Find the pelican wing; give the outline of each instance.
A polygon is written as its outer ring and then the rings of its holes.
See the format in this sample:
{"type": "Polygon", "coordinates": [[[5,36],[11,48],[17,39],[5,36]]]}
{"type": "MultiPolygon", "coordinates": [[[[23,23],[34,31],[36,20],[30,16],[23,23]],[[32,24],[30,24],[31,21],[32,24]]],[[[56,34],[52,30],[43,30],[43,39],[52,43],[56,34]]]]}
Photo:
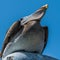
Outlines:
{"type": "Polygon", "coordinates": [[[17,22],[14,22],[7,32],[5,37],[3,45],[1,54],[0,54],[1,56],[5,48],[9,41],[10,43],[11,39],[9,38],[12,38],[20,29],[21,28],[20,21],[15,21],[17,22]]]}

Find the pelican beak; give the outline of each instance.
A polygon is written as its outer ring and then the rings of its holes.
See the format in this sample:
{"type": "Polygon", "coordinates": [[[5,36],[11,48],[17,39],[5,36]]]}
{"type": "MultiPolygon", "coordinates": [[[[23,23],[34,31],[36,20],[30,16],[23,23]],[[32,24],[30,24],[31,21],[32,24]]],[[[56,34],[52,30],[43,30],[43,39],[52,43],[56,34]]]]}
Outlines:
{"type": "Polygon", "coordinates": [[[46,10],[48,8],[48,4],[47,4],[43,6],[42,5],[41,10],[46,10]]]}
{"type": "Polygon", "coordinates": [[[30,15],[23,18],[22,22],[21,20],[21,25],[23,25],[28,22],[30,21],[37,20],[38,21],[39,19],[39,22],[44,15],[48,7],[48,4],[47,4],[43,6],[39,9],[30,15]]]}

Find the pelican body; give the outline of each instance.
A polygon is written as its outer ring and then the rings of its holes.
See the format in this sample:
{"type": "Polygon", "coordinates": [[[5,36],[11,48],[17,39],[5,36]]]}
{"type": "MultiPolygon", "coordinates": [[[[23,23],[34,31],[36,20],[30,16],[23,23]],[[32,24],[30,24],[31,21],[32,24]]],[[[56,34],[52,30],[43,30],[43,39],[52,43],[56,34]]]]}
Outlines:
{"type": "Polygon", "coordinates": [[[39,52],[41,54],[46,44],[47,40],[48,30],[47,26],[42,27],[40,24],[41,19],[44,15],[46,11],[47,7],[47,5],[45,5],[43,6],[35,12],[32,14],[28,16],[24,17],[21,19],[13,23],[13,24],[7,32],[5,37],[4,42],[1,53],[0,55],[4,58],[8,55],[15,52],[19,52],[23,51],[27,52],[38,53],[39,52]]]}
{"type": "Polygon", "coordinates": [[[3,59],[4,60],[60,60],[49,56],[37,54],[24,52],[18,52],[10,54],[3,59]]]}

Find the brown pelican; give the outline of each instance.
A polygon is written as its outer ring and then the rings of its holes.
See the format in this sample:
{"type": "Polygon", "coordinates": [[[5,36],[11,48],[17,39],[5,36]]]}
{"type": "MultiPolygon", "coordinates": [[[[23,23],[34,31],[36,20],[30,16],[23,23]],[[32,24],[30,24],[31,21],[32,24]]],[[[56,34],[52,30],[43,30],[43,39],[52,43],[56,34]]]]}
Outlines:
{"type": "Polygon", "coordinates": [[[45,47],[47,40],[48,29],[47,26],[42,27],[40,24],[41,19],[44,15],[48,6],[47,4],[43,6],[42,7],[32,14],[28,16],[24,17],[21,19],[13,23],[13,24],[7,32],[5,38],[4,42],[0,56],[3,56],[4,57],[14,52],[21,51],[27,51],[28,52],[39,53],[37,52],[41,53],[42,53],[42,52],[45,47]]]}

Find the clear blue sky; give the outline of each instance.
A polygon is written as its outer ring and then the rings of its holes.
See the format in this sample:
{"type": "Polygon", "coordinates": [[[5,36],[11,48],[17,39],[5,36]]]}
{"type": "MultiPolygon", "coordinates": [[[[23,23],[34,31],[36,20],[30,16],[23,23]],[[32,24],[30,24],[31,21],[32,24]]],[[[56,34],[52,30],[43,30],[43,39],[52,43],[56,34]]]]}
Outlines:
{"type": "Polygon", "coordinates": [[[47,11],[41,22],[42,27],[43,26],[47,25],[49,29],[48,40],[47,46],[46,47],[43,53],[43,54],[58,58],[59,60],[60,58],[60,0],[0,0],[0,50],[1,50],[3,42],[6,32],[13,22],[16,21],[22,17],[23,17],[32,13],[36,10],[38,9],[43,5],[48,4],[49,6],[47,11]]]}

